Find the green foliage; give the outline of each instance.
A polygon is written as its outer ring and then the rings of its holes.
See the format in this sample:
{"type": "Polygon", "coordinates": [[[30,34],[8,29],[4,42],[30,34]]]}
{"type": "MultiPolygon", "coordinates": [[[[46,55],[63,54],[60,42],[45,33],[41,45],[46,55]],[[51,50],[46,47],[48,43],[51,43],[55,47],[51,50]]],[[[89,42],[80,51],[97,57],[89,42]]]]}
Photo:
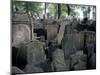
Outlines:
{"type": "MultiPolygon", "coordinates": [[[[45,12],[47,9],[50,17],[51,16],[52,18],[52,16],[56,18],[57,15],[58,17],[58,4],[54,3],[46,3],[46,7],[44,4],[45,3],[41,3],[37,2],[36,3],[34,2],[20,1],[12,0],[12,11],[14,12],[19,11],[28,12],[26,13],[31,12],[32,15],[35,15],[39,17],[39,16],[43,15],[43,10],[45,12]]],[[[61,8],[60,12],[60,16],[65,16],[69,13],[73,14],[74,15],[79,15],[80,13],[79,12],[75,12],[76,8],[77,9],[83,12],[84,17],[85,16],[89,15],[91,10],[93,10],[95,13],[96,8],[93,6],[80,5],[70,4],[60,4],[60,8],[61,8]]]]}
{"type": "Polygon", "coordinates": [[[62,15],[61,13],[62,16],[66,16],[67,12],[68,14],[68,8],[67,10],[66,4],[61,4],[61,11],[62,15]]]}

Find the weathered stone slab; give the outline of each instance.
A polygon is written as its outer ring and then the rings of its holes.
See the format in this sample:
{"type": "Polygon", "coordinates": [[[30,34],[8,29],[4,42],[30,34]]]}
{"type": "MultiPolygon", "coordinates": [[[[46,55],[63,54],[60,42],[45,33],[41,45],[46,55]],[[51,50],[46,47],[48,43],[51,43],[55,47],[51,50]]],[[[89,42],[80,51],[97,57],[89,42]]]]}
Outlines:
{"type": "Polygon", "coordinates": [[[28,65],[30,64],[26,65],[25,70],[24,68],[25,73],[35,73],[44,72],[42,68],[41,67],[37,67],[34,65],[28,65]]]}
{"type": "Polygon", "coordinates": [[[54,40],[57,36],[58,30],[58,25],[56,24],[50,24],[52,25],[47,25],[46,30],[47,28],[47,40],[50,41],[54,40]]]}
{"type": "Polygon", "coordinates": [[[53,57],[53,63],[55,71],[65,71],[66,70],[66,66],[64,58],[64,54],[63,50],[57,49],[53,52],[53,54],[52,59],[53,57]]]}
{"type": "Polygon", "coordinates": [[[96,69],[96,54],[94,52],[89,59],[88,62],[88,68],[91,69],[96,69]]]}
{"type": "Polygon", "coordinates": [[[65,54],[65,58],[67,58],[71,55],[70,54],[74,53],[78,50],[82,49],[84,46],[84,35],[80,32],[81,33],[74,32],[70,34],[65,34],[62,40],[62,49],[63,49],[65,54]]]}
{"type": "Polygon", "coordinates": [[[44,72],[42,71],[43,69],[41,66],[43,65],[40,63],[44,63],[46,60],[45,52],[44,51],[42,42],[40,42],[36,40],[36,41],[31,42],[27,44],[26,45],[25,47],[27,52],[26,57],[27,55],[27,64],[24,70],[26,71],[24,72],[44,72]]]}
{"type": "Polygon", "coordinates": [[[14,13],[12,18],[14,18],[11,20],[15,21],[20,22],[29,22],[29,15],[27,13],[21,12],[17,12],[15,13],[14,13]]]}
{"type": "Polygon", "coordinates": [[[74,70],[86,70],[87,69],[86,62],[80,61],[79,60],[78,65],[77,63],[74,67],[74,70]]]}
{"type": "Polygon", "coordinates": [[[13,44],[12,42],[13,46],[14,46],[22,44],[26,42],[29,42],[31,40],[31,36],[30,27],[29,29],[28,25],[24,24],[13,24],[12,27],[12,36],[13,44]]]}
{"type": "Polygon", "coordinates": [[[87,57],[84,53],[83,55],[83,51],[77,51],[76,53],[70,56],[71,60],[70,64],[71,62],[71,69],[76,70],[80,70],[88,68],[87,67],[87,57]]]}
{"type": "Polygon", "coordinates": [[[27,51],[27,58],[28,64],[32,64],[30,63],[34,64],[37,64],[45,61],[46,59],[45,52],[44,51],[42,42],[36,41],[32,41],[34,42],[30,42],[30,43],[26,45],[27,51]]]}
{"type": "Polygon", "coordinates": [[[34,23],[30,21],[32,21],[32,18],[29,16],[30,15],[24,12],[15,12],[12,17],[12,45],[15,46],[16,46],[29,41],[32,39],[32,33],[33,35],[32,31],[33,33],[32,28],[33,28],[32,23],[34,23]]]}
{"type": "Polygon", "coordinates": [[[11,73],[15,74],[18,73],[16,74],[20,73],[18,74],[26,73],[22,71],[22,70],[15,66],[14,65],[11,69],[11,73]]]}

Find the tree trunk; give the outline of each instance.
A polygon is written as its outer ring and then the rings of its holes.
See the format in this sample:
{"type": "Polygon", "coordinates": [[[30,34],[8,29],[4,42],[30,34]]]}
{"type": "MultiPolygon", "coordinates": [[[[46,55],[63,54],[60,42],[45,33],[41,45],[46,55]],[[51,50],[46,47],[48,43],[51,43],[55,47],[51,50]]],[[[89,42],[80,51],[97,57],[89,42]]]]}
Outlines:
{"type": "Polygon", "coordinates": [[[71,11],[71,9],[69,5],[70,4],[66,4],[66,6],[68,10],[68,15],[70,15],[71,11]]]}
{"type": "Polygon", "coordinates": [[[28,9],[29,5],[27,1],[26,3],[26,13],[28,13],[28,11],[29,7],[28,9]]]}
{"type": "Polygon", "coordinates": [[[60,18],[61,14],[61,4],[58,4],[58,20],[60,18]]]}
{"type": "Polygon", "coordinates": [[[46,8],[47,4],[45,2],[44,13],[44,19],[46,19],[46,8]]]}

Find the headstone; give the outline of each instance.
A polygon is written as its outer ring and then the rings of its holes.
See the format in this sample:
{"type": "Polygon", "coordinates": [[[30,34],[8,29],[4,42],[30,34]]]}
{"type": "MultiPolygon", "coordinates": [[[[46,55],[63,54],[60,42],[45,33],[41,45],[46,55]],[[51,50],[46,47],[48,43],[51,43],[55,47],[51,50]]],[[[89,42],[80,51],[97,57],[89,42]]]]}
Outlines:
{"type": "Polygon", "coordinates": [[[88,56],[89,56],[95,52],[95,48],[96,44],[95,46],[96,42],[96,33],[95,32],[87,31],[86,33],[85,31],[86,37],[86,45],[88,56]]]}
{"type": "Polygon", "coordinates": [[[13,46],[19,45],[23,43],[28,42],[31,40],[31,35],[30,28],[25,24],[13,24],[12,29],[12,34],[13,44],[12,42],[13,46]]]}
{"type": "Polygon", "coordinates": [[[80,61],[79,60],[78,65],[77,63],[74,67],[74,70],[86,70],[87,69],[86,64],[86,62],[80,61]]]}
{"type": "Polygon", "coordinates": [[[51,24],[46,26],[47,32],[47,40],[50,41],[54,40],[57,36],[58,30],[58,25],[56,24],[51,24]]]}
{"type": "Polygon", "coordinates": [[[64,54],[63,50],[59,49],[57,49],[53,52],[52,59],[53,57],[53,62],[52,62],[54,66],[54,70],[57,71],[65,71],[66,70],[66,66],[64,58],[64,54]]]}
{"type": "Polygon", "coordinates": [[[87,57],[84,53],[83,55],[83,51],[77,51],[77,52],[73,54],[70,56],[71,62],[71,69],[74,70],[82,70],[87,68],[87,57]]]}
{"type": "Polygon", "coordinates": [[[58,20],[58,22],[60,26],[59,31],[57,35],[58,44],[61,44],[61,41],[64,35],[65,31],[66,24],[67,25],[71,24],[70,23],[69,20],[65,19],[66,20],[60,20],[62,21],[58,20]]]}
{"type": "Polygon", "coordinates": [[[27,63],[27,52],[25,44],[21,44],[18,49],[18,51],[16,57],[16,61],[17,67],[23,70],[25,67],[27,63]]]}
{"type": "MultiPolygon", "coordinates": [[[[29,44],[26,45],[26,50],[27,50],[27,63],[29,66],[26,66],[25,70],[26,72],[31,70],[32,71],[31,69],[33,68],[33,72],[34,72],[34,69],[36,65],[36,68],[40,67],[39,69],[42,68],[41,66],[42,66],[41,63],[44,63],[46,60],[45,52],[44,51],[42,42],[39,42],[39,41],[34,41],[29,43],[29,44]],[[31,65],[32,67],[29,67],[31,65]],[[28,68],[27,67],[28,67],[28,68]]],[[[38,69],[35,69],[35,72],[36,70],[38,71],[38,69]]]]}
{"type": "Polygon", "coordinates": [[[26,74],[27,73],[37,73],[44,72],[42,68],[40,67],[38,67],[34,65],[27,64],[24,70],[26,74]]]}
{"type": "MultiPolygon", "coordinates": [[[[78,50],[82,49],[84,46],[84,34],[81,32],[73,31],[73,29],[70,33],[65,33],[63,38],[62,41],[62,48],[64,51],[65,55],[65,59],[69,57],[70,55],[70,54],[74,53],[78,50]]],[[[66,32],[66,28],[65,31],[66,32]]]]}
{"type": "Polygon", "coordinates": [[[96,54],[94,52],[89,59],[88,62],[88,68],[91,69],[96,69],[96,54]]]}
{"type": "Polygon", "coordinates": [[[17,46],[23,43],[30,41],[32,38],[32,32],[31,19],[29,15],[30,14],[28,14],[24,12],[15,12],[12,17],[12,44],[13,46],[17,46]]]}

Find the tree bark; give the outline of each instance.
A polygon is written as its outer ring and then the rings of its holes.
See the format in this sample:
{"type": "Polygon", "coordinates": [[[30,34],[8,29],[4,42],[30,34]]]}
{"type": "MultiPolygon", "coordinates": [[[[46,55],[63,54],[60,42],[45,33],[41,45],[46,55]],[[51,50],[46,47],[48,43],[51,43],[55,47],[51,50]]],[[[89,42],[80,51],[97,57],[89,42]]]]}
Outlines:
{"type": "Polygon", "coordinates": [[[58,4],[58,20],[60,18],[61,14],[61,4],[58,4]]]}
{"type": "Polygon", "coordinates": [[[68,10],[68,15],[70,15],[71,9],[69,5],[70,4],[66,4],[66,6],[68,10]]]}

